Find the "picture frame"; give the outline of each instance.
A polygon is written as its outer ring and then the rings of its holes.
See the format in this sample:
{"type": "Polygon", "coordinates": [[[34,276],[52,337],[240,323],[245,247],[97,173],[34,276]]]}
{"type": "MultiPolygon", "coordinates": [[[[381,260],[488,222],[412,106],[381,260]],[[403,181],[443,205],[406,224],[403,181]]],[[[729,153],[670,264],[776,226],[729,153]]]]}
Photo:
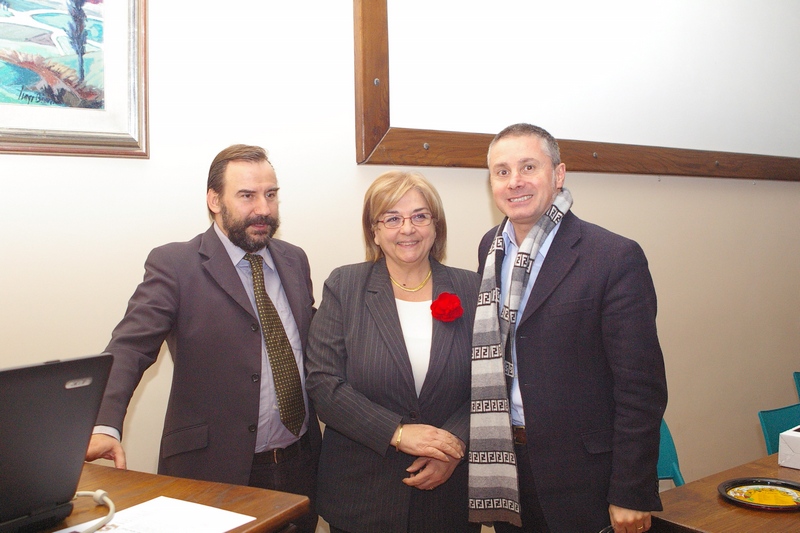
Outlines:
{"type": "MultiPolygon", "coordinates": [[[[440,167],[485,168],[487,150],[494,133],[453,131],[394,126],[390,124],[388,0],[353,0],[354,16],[355,104],[356,163],[360,165],[398,165],[440,167]]],[[[562,159],[571,171],[595,173],[658,175],[800,182],[800,158],[732,152],[701,150],[568,139],[558,139],[562,159]]]]}
{"type": "Polygon", "coordinates": [[[149,158],[148,131],[147,44],[147,0],[115,0],[102,2],[103,23],[104,99],[102,109],[40,105],[0,104],[0,153],[141,158],[149,158]]]}

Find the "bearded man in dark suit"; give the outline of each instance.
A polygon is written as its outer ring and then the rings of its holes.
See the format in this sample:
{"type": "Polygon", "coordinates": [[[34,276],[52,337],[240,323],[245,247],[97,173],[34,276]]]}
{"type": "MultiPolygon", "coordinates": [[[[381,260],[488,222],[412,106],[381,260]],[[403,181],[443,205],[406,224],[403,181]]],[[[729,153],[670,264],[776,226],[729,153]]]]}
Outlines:
{"type": "Polygon", "coordinates": [[[160,474],[259,487],[307,495],[312,501],[312,511],[295,523],[303,532],[314,533],[318,517],[313,509],[321,434],[318,421],[305,393],[303,357],[314,304],[308,259],[302,249],[273,237],[279,225],[277,177],[264,148],[236,144],[220,152],[210,166],[206,199],[213,225],[189,242],[167,244],[153,250],[146,261],[144,279],[130,300],[126,314],[113,333],[106,351],[114,355],[113,367],[86,460],[111,459],[117,468],[126,468],[125,453],[120,441],[128,403],[145,370],[155,362],[165,339],[174,363],[174,374],[161,442],[158,470],[160,474]],[[273,366],[265,338],[273,332],[282,337],[281,352],[289,364],[295,399],[294,423],[286,425],[280,411],[274,376],[284,371],[273,366]],[[268,329],[256,300],[265,290],[281,321],[268,329]],[[263,270],[263,276],[252,277],[255,270],[263,270]]]}

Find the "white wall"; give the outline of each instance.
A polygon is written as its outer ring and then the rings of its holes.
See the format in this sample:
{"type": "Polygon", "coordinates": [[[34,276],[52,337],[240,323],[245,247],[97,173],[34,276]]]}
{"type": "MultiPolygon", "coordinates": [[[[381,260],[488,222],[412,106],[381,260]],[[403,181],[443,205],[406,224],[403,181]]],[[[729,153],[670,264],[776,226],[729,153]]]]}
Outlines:
{"type": "Polygon", "coordinates": [[[795,0],[756,2],[749,0],[672,0],[668,2],[560,0],[556,2],[521,0],[471,1],[457,0],[388,0],[392,126],[472,132],[494,132],[521,119],[542,124],[557,138],[800,157],[800,108],[786,103],[796,100],[800,69],[786,67],[796,63],[800,46],[800,7],[795,0]],[[487,98],[494,98],[491,114],[476,111],[487,98]]]}
{"type": "MultiPolygon", "coordinates": [[[[304,247],[309,255],[317,300],[327,276],[335,266],[364,260],[359,226],[361,204],[366,187],[385,167],[357,167],[355,160],[352,4],[348,2],[249,2],[233,0],[214,10],[182,2],[149,2],[150,160],[14,155],[0,154],[0,174],[7,203],[0,219],[7,230],[2,238],[3,261],[0,267],[0,368],[99,352],[106,344],[143,272],[143,263],[150,249],[165,242],[187,240],[208,228],[204,187],[210,162],[220,149],[237,142],[262,145],[269,150],[281,184],[281,237],[304,247]]],[[[491,225],[491,206],[482,172],[428,171],[451,208],[450,262],[474,269],[478,233],[491,225]]],[[[154,472],[164,408],[170,382],[171,361],[165,356],[147,375],[133,402],[126,423],[126,447],[131,468],[154,472]]]]}
{"type": "MultiPolygon", "coordinates": [[[[153,1],[149,6],[151,159],[146,160],[0,155],[0,171],[5,201],[0,220],[4,228],[0,274],[0,368],[98,352],[105,346],[143,272],[142,264],[150,249],[165,242],[188,239],[206,229],[205,184],[209,162],[220,149],[238,141],[268,148],[281,184],[282,237],[307,249],[318,299],[324,279],[334,267],[363,259],[359,217],[363,193],[372,179],[387,168],[355,165],[352,6],[349,2],[291,2],[231,0],[214,9],[183,2],[153,1]]],[[[577,215],[639,240],[648,255],[660,301],[659,326],[671,391],[667,417],[679,450],[685,477],[691,480],[765,454],[756,411],[798,401],[791,378],[800,350],[800,183],[578,174],[567,174],[577,215]]],[[[478,237],[499,219],[490,201],[484,170],[422,169],[440,190],[449,216],[449,265],[475,268],[478,237]]],[[[164,356],[138,389],[127,422],[125,443],[131,469],[154,471],[172,365],[164,356]]],[[[491,116],[491,104],[473,106],[468,112],[491,116]]]]}

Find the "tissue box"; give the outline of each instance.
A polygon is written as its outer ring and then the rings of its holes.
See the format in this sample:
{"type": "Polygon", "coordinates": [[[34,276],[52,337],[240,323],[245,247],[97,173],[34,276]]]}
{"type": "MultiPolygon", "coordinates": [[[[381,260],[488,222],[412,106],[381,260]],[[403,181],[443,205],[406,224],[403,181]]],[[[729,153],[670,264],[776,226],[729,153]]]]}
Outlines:
{"type": "Polygon", "coordinates": [[[783,432],[779,435],[779,441],[778,464],[785,467],[800,469],[800,425],[783,432]]]}

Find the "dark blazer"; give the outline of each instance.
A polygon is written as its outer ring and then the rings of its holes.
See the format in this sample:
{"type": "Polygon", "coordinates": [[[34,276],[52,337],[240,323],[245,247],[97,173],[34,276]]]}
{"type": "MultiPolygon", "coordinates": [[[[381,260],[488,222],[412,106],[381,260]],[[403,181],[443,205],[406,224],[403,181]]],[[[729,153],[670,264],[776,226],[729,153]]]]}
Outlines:
{"type": "MultiPolygon", "coordinates": [[[[247,485],[254,455],[259,406],[262,340],[258,319],[234,266],[213,227],[186,243],[172,243],[153,249],[146,262],[144,279],[131,298],[124,318],[115,329],[106,351],[114,354],[114,362],[97,423],[122,429],[128,403],[145,370],[155,362],[165,338],[174,362],[174,372],[160,449],[159,474],[247,485]]],[[[274,238],[268,245],[305,346],[313,311],[313,295],[308,260],[302,249],[274,238]]],[[[321,439],[318,423],[312,410],[308,426],[312,442],[318,444],[321,439]]]]}
{"type": "Polygon", "coordinates": [[[325,428],[319,472],[317,511],[332,525],[352,533],[426,531],[460,533],[467,530],[467,463],[462,462],[447,482],[430,492],[408,487],[401,480],[409,476],[405,470],[415,458],[395,450],[389,443],[398,424],[427,424],[446,429],[467,443],[469,427],[471,333],[479,283],[477,273],[443,266],[431,259],[434,300],[442,291],[458,294],[465,314],[454,322],[442,322],[434,319],[430,366],[418,399],[385,260],[352,265],[335,269],[325,283],[322,302],[309,331],[307,390],[313,399],[325,428]],[[409,514],[424,518],[424,525],[409,525],[409,514]]]}
{"type": "MultiPolygon", "coordinates": [[[[656,469],[659,447],[660,423],[667,401],[665,370],[656,329],[656,295],[644,253],[637,243],[584,221],[568,211],[555,236],[523,312],[516,332],[518,371],[524,407],[529,454],[538,495],[551,531],[566,532],[599,531],[608,521],[608,504],[645,511],[661,510],[656,469]]],[[[478,253],[481,273],[496,227],[482,238],[478,253]]]]}

